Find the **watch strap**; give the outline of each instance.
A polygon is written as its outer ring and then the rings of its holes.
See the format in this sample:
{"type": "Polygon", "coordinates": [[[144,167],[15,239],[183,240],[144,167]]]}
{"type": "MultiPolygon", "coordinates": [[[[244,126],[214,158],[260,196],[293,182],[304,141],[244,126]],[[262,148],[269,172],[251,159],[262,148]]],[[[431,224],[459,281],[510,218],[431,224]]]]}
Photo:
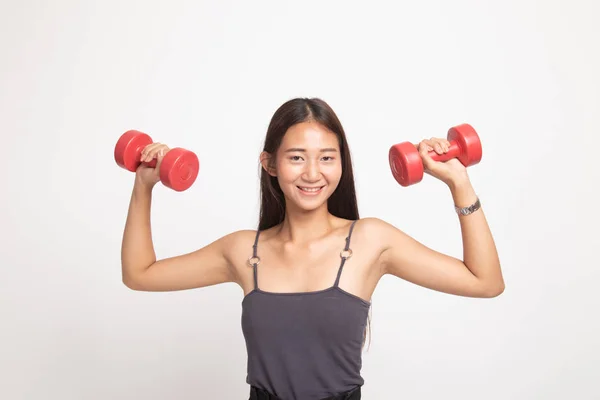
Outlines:
{"type": "Polygon", "coordinates": [[[469,215],[473,213],[481,208],[481,203],[479,198],[477,198],[477,200],[472,204],[468,206],[462,208],[455,205],[455,211],[460,215],[464,216],[469,215]]]}

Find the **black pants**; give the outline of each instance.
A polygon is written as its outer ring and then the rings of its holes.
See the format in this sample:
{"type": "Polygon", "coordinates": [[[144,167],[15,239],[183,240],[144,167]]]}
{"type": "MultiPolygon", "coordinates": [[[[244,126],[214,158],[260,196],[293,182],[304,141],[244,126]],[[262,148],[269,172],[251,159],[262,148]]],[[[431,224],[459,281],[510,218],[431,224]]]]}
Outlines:
{"type": "MultiPolygon", "coordinates": [[[[341,393],[320,400],[361,400],[361,387],[359,386],[347,392],[341,393]]],[[[252,386],[251,385],[250,396],[249,400],[281,400],[280,398],[262,389],[252,386]]]]}

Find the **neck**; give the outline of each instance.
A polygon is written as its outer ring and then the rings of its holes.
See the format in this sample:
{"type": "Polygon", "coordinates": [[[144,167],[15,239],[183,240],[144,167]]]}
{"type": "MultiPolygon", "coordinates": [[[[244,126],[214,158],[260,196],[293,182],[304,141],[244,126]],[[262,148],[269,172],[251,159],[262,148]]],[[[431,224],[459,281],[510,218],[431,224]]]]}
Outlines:
{"type": "Polygon", "coordinates": [[[286,214],[283,222],[277,233],[283,242],[298,244],[305,244],[315,240],[321,238],[331,232],[334,228],[334,218],[329,212],[327,208],[327,203],[315,210],[307,211],[290,209],[289,206],[286,210],[286,214]]]}

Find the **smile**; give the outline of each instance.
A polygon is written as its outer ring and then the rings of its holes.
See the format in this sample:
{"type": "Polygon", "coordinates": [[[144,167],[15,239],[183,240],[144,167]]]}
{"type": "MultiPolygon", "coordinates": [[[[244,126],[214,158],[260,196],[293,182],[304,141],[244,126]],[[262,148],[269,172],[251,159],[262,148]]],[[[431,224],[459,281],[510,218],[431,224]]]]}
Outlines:
{"type": "Polygon", "coordinates": [[[297,186],[301,193],[305,195],[315,195],[319,194],[322,190],[324,186],[318,187],[303,187],[297,186]]]}

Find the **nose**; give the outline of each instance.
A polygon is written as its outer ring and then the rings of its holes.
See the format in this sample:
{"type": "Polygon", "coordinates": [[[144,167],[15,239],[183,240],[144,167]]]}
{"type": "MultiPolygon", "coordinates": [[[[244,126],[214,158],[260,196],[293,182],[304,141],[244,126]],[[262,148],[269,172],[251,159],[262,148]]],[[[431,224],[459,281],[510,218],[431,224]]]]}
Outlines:
{"type": "Polygon", "coordinates": [[[306,164],[306,167],[304,172],[303,177],[306,181],[314,182],[319,180],[320,178],[320,166],[318,161],[311,161],[306,164]]]}

